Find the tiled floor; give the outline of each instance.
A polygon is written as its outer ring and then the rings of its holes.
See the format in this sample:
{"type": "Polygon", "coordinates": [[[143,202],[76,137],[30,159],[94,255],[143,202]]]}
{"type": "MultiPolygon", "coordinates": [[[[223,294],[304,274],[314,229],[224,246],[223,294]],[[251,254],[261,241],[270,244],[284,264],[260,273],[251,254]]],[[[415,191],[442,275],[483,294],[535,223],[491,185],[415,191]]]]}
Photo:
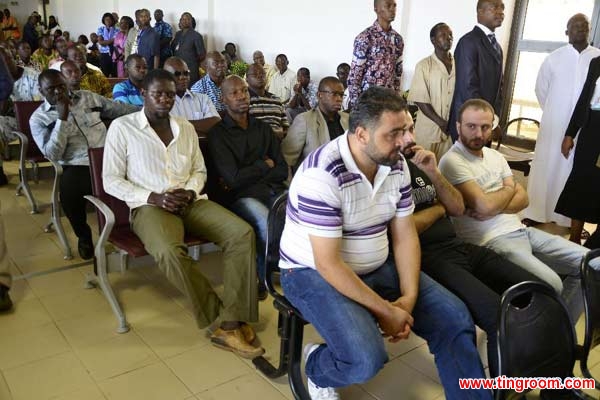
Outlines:
{"type": "MultiPolygon", "coordinates": [[[[130,269],[126,274],[112,273],[110,278],[126,311],[132,330],[124,335],[115,333],[116,322],[107,303],[98,289],[83,289],[84,278],[90,267],[83,268],[15,282],[11,294],[15,303],[14,312],[0,316],[0,400],[42,400],[46,399],[75,400],[153,400],[174,400],[251,399],[274,400],[293,399],[285,377],[272,381],[261,375],[250,362],[211,346],[205,332],[197,329],[183,296],[167,283],[155,267],[130,269]]],[[[343,398],[348,400],[393,399],[444,399],[443,393],[432,359],[423,340],[413,335],[410,339],[389,347],[390,361],[379,375],[364,385],[351,387],[342,391],[343,398]]],[[[26,198],[13,196],[17,178],[15,161],[4,164],[12,183],[0,189],[0,200],[7,231],[7,244],[16,275],[38,271],[65,264],[56,235],[42,230],[49,217],[49,207],[42,207],[42,214],[29,215],[26,198]]],[[[260,322],[255,327],[269,358],[276,362],[279,344],[276,332],[277,316],[269,300],[260,303],[260,322]]],[[[203,254],[208,274],[218,283],[219,253],[203,254]]],[[[43,204],[50,198],[50,183],[32,184],[36,198],[43,204]]],[[[591,362],[600,375],[600,352],[595,351],[591,362]]],[[[305,341],[318,340],[318,335],[308,326],[305,341]]],[[[70,244],[76,248],[76,239],[69,232],[70,244]]],[[[485,348],[483,336],[478,338],[481,351],[485,348]]],[[[135,263],[152,265],[148,258],[135,263]]],[[[89,214],[89,221],[93,222],[94,214],[89,214]]],[[[75,257],[71,264],[82,261],[75,257]]],[[[66,231],[71,231],[65,219],[66,231]]]]}

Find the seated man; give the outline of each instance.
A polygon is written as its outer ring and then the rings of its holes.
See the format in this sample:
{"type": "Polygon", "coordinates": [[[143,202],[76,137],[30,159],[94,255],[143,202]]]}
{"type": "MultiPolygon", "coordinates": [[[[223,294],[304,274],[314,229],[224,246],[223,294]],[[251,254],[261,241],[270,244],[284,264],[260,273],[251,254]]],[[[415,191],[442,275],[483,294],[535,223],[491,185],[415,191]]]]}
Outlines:
{"type": "Polygon", "coordinates": [[[528,205],[528,196],[524,188],[514,181],[512,173],[504,157],[497,151],[484,146],[491,137],[494,114],[492,106],[483,99],[470,99],[460,108],[457,123],[458,139],[441,160],[440,169],[449,182],[461,192],[467,208],[465,214],[459,217],[452,217],[458,236],[466,242],[478,245],[484,245],[548,283],[563,297],[568,307],[573,322],[577,321],[583,309],[583,304],[579,268],[582,258],[588,250],[561,237],[522,225],[517,214],[528,205]],[[567,277],[562,282],[560,275],[567,277]]]}
{"type": "Polygon", "coordinates": [[[250,99],[247,85],[240,77],[233,75],[225,79],[222,86],[223,98],[227,111],[222,121],[213,127],[209,135],[209,147],[217,176],[221,187],[225,192],[224,201],[230,205],[230,209],[253,226],[257,237],[257,245],[259,288],[259,298],[266,299],[266,289],[264,285],[265,271],[264,259],[267,228],[267,217],[269,208],[276,197],[286,190],[284,183],[288,175],[288,168],[281,154],[279,141],[268,125],[248,115],[250,99]]]}
{"type": "Polygon", "coordinates": [[[225,78],[227,70],[227,63],[223,55],[215,51],[207,53],[206,60],[207,74],[195,83],[191,88],[192,92],[205,94],[211,99],[217,111],[221,112],[225,110],[225,107],[222,101],[222,95],[220,86],[225,78]]]}
{"type": "Polygon", "coordinates": [[[289,120],[293,121],[297,115],[312,109],[317,103],[317,87],[315,83],[311,81],[309,68],[302,67],[297,71],[297,82],[293,87],[290,94],[290,99],[287,105],[288,109],[286,110],[289,120]]]}
{"type": "Polygon", "coordinates": [[[147,73],[146,59],[138,54],[130,54],[125,61],[125,67],[127,72],[128,78],[127,80],[115,84],[112,90],[112,95],[113,101],[125,103],[143,107],[143,99],[140,92],[142,82],[147,73]]]}
{"type": "Polygon", "coordinates": [[[447,400],[470,399],[492,399],[491,391],[482,389],[466,391],[459,390],[458,378],[482,378],[485,374],[475,346],[475,328],[467,309],[459,299],[420,271],[420,251],[418,237],[412,216],[413,204],[408,166],[400,153],[411,136],[412,119],[405,103],[393,90],[371,86],[357,101],[351,115],[349,132],[325,145],[305,159],[296,174],[290,187],[286,221],[281,240],[281,283],[286,296],[326,341],[322,345],[308,344],[305,348],[308,387],[312,398],[339,399],[332,389],[370,380],[388,360],[382,333],[393,342],[407,338],[412,331],[426,339],[435,359],[447,400]],[[393,254],[389,254],[388,227],[391,232],[393,254]]]}
{"type": "Polygon", "coordinates": [[[282,142],[282,150],[285,160],[294,172],[306,157],[318,147],[340,136],[348,129],[349,115],[341,110],[344,90],[341,82],[336,77],[326,77],[321,80],[317,93],[318,101],[317,107],[297,116],[290,128],[287,136],[282,142]]]}
{"type": "Polygon", "coordinates": [[[270,125],[274,133],[280,140],[284,138],[289,127],[289,123],[285,113],[285,109],[281,100],[271,93],[266,90],[267,76],[263,68],[260,64],[253,64],[249,66],[246,76],[250,98],[250,102],[249,115],[270,125]]]}
{"type": "MultiPolygon", "coordinates": [[[[76,63],[81,71],[82,76],[81,81],[81,89],[90,91],[110,99],[112,96],[112,91],[111,86],[107,78],[99,71],[87,67],[86,51],[81,46],[73,46],[68,49],[68,59],[76,63]]],[[[58,63],[53,64],[57,65],[58,63]]]]}
{"type": "Polygon", "coordinates": [[[55,59],[60,55],[54,48],[54,42],[51,36],[46,34],[39,39],[40,47],[36,50],[35,50],[31,56],[32,61],[40,65],[42,70],[49,68],[50,61],[55,59]]]}
{"type": "Polygon", "coordinates": [[[178,57],[170,57],[165,62],[164,69],[174,75],[176,83],[176,89],[177,95],[175,99],[174,105],[170,113],[173,116],[178,116],[187,119],[194,127],[197,133],[202,132],[207,133],[217,123],[222,120],[216,110],[214,105],[208,96],[204,94],[191,92],[188,88],[190,81],[190,71],[184,60],[178,57]]]}
{"type": "Polygon", "coordinates": [[[537,277],[486,248],[465,243],[458,239],[448,216],[461,216],[465,209],[462,195],[441,174],[437,167],[434,153],[415,145],[414,135],[403,149],[404,158],[409,159],[408,165],[410,170],[413,200],[415,204],[415,211],[413,215],[421,246],[422,270],[457,296],[466,304],[476,324],[487,333],[487,351],[490,376],[494,377],[498,375],[497,334],[497,317],[499,312],[501,295],[507,289],[515,284],[525,281],[539,281],[537,277]]]}
{"type": "Polygon", "coordinates": [[[103,179],[106,192],[126,202],[131,209],[131,226],[169,281],[189,298],[198,327],[205,328],[220,318],[220,326],[212,334],[211,341],[214,345],[234,352],[242,357],[253,358],[264,353],[264,349],[250,345],[256,334],[246,322],[258,320],[258,303],[256,298],[255,239],[251,227],[233,214],[202,195],[206,178],[206,170],[194,127],[183,118],[169,116],[176,94],[176,83],[172,74],[164,70],[156,69],[149,72],[143,83],[144,109],[139,112],[114,121],[107,136],[104,155],[103,179]],[[215,292],[201,271],[202,267],[188,255],[184,240],[184,232],[208,239],[223,249],[224,293],[221,299],[215,292]]]}
{"type": "Polygon", "coordinates": [[[277,72],[277,69],[269,64],[266,63],[265,60],[263,52],[259,50],[255,50],[253,54],[253,63],[256,64],[260,65],[263,69],[265,73],[266,79],[266,87],[268,90],[268,84],[273,74],[277,72]]]}
{"type": "Polygon", "coordinates": [[[59,162],[63,167],[63,173],[60,182],[60,201],[65,214],[78,238],[78,250],[82,259],[89,259],[93,257],[93,247],[91,230],[86,221],[86,201],[83,196],[92,193],[87,148],[103,147],[107,129],[101,119],[113,119],[140,109],[127,104],[115,103],[97,94],[84,90],[70,92],[67,88],[66,80],[59,71],[51,69],[42,72],[39,77],[39,88],[46,101],[32,114],[30,121],[31,132],[37,145],[46,158],[59,162]]]}
{"type": "Polygon", "coordinates": [[[71,60],[67,60],[61,63],[60,70],[66,81],[68,90],[72,92],[76,90],[81,90],[81,72],[78,66],[71,60]]]}

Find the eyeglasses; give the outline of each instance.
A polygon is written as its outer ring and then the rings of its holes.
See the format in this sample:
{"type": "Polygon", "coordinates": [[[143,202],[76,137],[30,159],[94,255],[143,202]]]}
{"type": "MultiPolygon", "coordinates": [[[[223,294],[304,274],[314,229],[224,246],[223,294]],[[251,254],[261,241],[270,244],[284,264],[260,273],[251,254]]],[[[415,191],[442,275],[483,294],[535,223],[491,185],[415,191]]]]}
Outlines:
{"type": "Polygon", "coordinates": [[[343,98],[344,96],[344,92],[332,91],[326,90],[322,90],[319,92],[324,93],[326,93],[334,97],[339,97],[343,98]]]}
{"type": "Polygon", "coordinates": [[[186,71],[177,71],[173,72],[173,75],[177,78],[179,78],[181,76],[187,77],[190,76],[190,71],[188,70],[184,70],[186,71]]]}

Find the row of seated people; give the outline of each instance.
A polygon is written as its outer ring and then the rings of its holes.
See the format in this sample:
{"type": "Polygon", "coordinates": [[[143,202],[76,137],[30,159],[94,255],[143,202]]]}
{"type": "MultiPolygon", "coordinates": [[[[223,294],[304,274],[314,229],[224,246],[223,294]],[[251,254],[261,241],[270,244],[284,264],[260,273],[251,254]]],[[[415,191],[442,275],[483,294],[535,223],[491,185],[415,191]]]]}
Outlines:
{"type": "MultiPolygon", "coordinates": [[[[302,160],[292,181],[286,228],[282,240],[282,283],[286,294],[331,345],[311,346],[307,372],[314,391],[369,380],[387,360],[380,335],[350,335],[356,330],[362,331],[375,322],[349,326],[351,319],[336,307],[340,319],[314,311],[330,301],[319,296],[324,281],[329,282],[328,297],[332,288],[359,303],[376,318],[380,328],[395,340],[405,338],[411,329],[429,341],[448,398],[458,398],[458,373],[463,377],[483,377],[483,369],[475,348],[472,319],[488,333],[488,355],[491,374],[497,372],[496,319],[500,294],[512,284],[525,280],[544,280],[565,298],[574,322],[583,311],[578,266],[587,249],[538,230],[521,226],[516,215],[527,203],[527,192],[515,182],[502,156],[483,146],[491,132],[493,110],[486,102],[470,101],[463,107],[457,127],[461,138],[441,163],[442,174],[432,153],[414,146],[413,122],[402,99],[389,90],[374,88],[364,93],[350,117],[348,132],[330,140],[302,160]],[[345,370],[323,374],[323,364],[345,360],[345,370]],[[394,258],[387,260],[387,227],[390,222],[394,258]],[[379,289],[382,277],[388,282],[379,295],[365,288],[364,283],[379,289]],[[423,270],[437,281],[416,273],[421,256],[423,270]],[[359,338],[360,343],[348,343],[346,336],[359,338]],[[353,297],[361,292],[373,301],[353,297]],[[418,250],[417,231],[421,240],[421,254],[418,250]],[[453,216],[454,226],[445,216],[453,216]]],[[[169,280],[189,297],[200,329],[222,318],[212,337],[213,343],[251,359],[264,351],[251,345],[255,334],[247,323],[256,321],[258,300],[256,278],[257,254],[264,254],[266,214],[271,200],[285,189],[288,167],[281,149],[287,138],[280,142],[270,126],[248,115],[250,100],[247,84],[236,75],[224,79],[222,89],[226,112],[208,134],[212,177],[228,199],[229,211],[202,196],[207,173],[193,124],[171,114],[182,93],[186,93],[186,64],[174,58],[171,66],[148,73],[142,83],[143,109],[120,104],[86,91],[69,91],[64,75],[52,70],[41,73],[39,83],[45,102],[31,118],[31,127],[37,144],[47,156],[65,164],[64,189],[72,196],[88,178],[86,148],[105,145],[103,180],[107,192],[127,202],[132,209],[132,227],[169,280]],[[213,241],[224,249],[225,295],[219,299],[187,254],[182,241],[185,230],[213,241]],[[99,117],[112,118],[128,113],[111,124],[108,134],[99,117]],[[72,168],[83,172],[70,185],[67,170],[72,168]]],[[[330,96],[342,83],[327,77],[318,96],[330,96]]],[[[72,214],[62,204],[72,225],[72,214]]],[[[480,398],[490,398],[483,389],[480,398]]],[[[338,103],[341,96],[331,96],[338,103]]]]}

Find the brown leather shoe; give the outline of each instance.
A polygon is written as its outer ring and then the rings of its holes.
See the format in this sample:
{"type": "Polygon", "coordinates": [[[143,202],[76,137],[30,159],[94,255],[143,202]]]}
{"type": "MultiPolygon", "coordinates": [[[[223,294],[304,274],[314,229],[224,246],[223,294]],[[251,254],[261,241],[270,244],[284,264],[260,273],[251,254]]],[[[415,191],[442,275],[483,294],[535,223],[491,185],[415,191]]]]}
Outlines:
{"type": "Polygon", "coordinates": [[[253,329],[248,323],[242,322],[240,328],[241,331],[247,343],[252,344],[256,338],[256,335],[253,329]]]}
{"type": "Polygon", "coordinates": [[[229,330],[228,331],[218,328],[211,336],[211,341],[214,346],[221,348],[225,350],[231,351],[244,358],[253,359],[264,354],[264,349],[260,347],[255,347],[249,344],[245,339],[241,329],[229,330]]]}

